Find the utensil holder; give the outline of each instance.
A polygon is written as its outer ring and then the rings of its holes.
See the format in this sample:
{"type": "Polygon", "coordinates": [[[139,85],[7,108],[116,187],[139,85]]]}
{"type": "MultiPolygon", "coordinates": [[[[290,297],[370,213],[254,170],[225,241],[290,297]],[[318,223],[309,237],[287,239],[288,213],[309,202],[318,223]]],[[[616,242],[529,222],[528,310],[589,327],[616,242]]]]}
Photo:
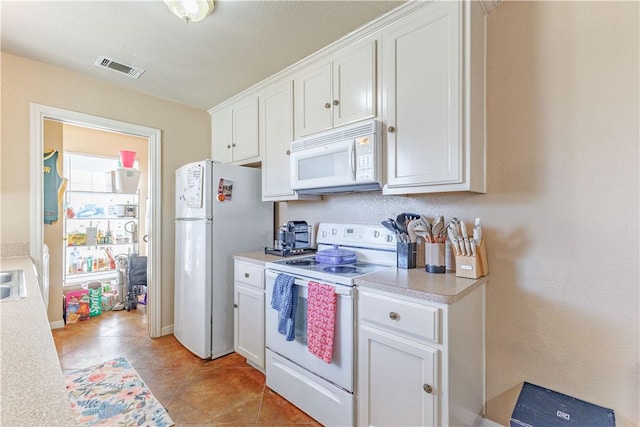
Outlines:
{"type": "Polygon", "coordinates": [[[446,249],[444,243],[427,243],[425,249],[425,270],[430,273],[436,273],[440,274],[446,272],[445,259],[445,253],[446,249]]]}
{"type": "Polygon", "coordinates": [[[397,242],[397,268],[411,269],[416,267],[416,242],[397,242]]]}
{"type": "Polygon", "coordinates": [[[487,261],[486,248],[483,241],[476,249],[476,256],[456,256],[456,276],[474,279],[488,275],[488,265],[487,261]]]}

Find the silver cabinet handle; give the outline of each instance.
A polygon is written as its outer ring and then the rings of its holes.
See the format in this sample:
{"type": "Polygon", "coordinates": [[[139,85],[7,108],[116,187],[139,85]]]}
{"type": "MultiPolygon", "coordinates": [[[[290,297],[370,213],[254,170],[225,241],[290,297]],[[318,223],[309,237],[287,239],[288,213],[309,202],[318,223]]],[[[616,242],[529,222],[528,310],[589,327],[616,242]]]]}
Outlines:
{"type": "Polygon", "coordinates": [[[231,145],[227,145],[227,148],[230,149],[231,147],[231,145]]]}
{"type": "Polygon", "coordinates": [[[331,108],[331,104],[329,103],[325,103],[324,107],[327,109],[331,108]]]}
{"type": "Polygon", "coordinates": [[[395,127],[393,126],[389,126],[388,128],[388,132],[390,133],[394,133],[395,131],[395,127]]]}
{"type": "Polygon", "coordinates": [[[390,319],[394,320],[398,320],[400,317],[400,315],[398,313],[394,312],[390,312],[389,315],[390,319]]]}
{"type": "Polygon", "coordinates": [[[236,144],[234,143],[231,145],[234,147],[236,147],[236,144]]]}
{"type": "Polygon", "coordinates": [[[286,153],[286,155],[290,155],[290,150],[287,150],[286,153]]]}
{"type": "Polygon", "coordinates": [[[238,305],[234,303],[233,306],[234,308],[238,308],[238,305]]]}
{"type": "Polygon", "coordinates": [[[338,100],[334,100],[333,103],[334,107],[335,106],[339,105],[339,101],[338,100]]]}
{"type": "Polygon", "coordinates": [[[249,273],[244,273],[244,277],[247,278],[250,276],[249,273]]]}
{"type": "Polygon", "coordinates": [[[428,384],[424,384],[423,387],[423,389],[426,393],[431,394],[433,390],[432,388],[433,387],[428,384]]]}

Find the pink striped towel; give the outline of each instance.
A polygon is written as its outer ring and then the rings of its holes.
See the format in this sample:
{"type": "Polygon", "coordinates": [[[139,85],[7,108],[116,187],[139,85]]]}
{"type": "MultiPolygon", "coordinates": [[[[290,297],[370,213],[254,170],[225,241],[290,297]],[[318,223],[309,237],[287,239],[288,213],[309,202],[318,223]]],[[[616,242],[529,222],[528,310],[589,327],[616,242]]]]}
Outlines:
{"type": "Polygon", "coordinates": [[[332,358],[336,313],[337,297],[332,286],[315,282],[308,282],[308,290],[307,313],[308,320],[307,337],[307,345],[310,352],[327,363],[331,363],[332,358]]]}

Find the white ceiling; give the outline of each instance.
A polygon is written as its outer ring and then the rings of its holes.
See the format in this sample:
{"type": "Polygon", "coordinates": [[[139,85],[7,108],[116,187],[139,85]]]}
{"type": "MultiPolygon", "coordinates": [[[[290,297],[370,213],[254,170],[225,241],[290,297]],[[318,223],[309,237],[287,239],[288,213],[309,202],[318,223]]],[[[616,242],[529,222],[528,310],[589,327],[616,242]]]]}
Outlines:
{"type": "Polygon", "coordinates": [[[3,51],[70,70],[124,87],[197,108],[206,110],[303,58],[403,3],[399,1],[313,1],[255,1],[233,0],[217,1],[212,15],[200,22],[187,24],[172,14],[162,1],[94,1],[14,1],[2,0],[0,4],[1,21],[1,47],[3,51]],[[137,80],[110,70],[96,67],[94,63],[101,54],[126,65],[143,68],[146,72],[137,80]]]}

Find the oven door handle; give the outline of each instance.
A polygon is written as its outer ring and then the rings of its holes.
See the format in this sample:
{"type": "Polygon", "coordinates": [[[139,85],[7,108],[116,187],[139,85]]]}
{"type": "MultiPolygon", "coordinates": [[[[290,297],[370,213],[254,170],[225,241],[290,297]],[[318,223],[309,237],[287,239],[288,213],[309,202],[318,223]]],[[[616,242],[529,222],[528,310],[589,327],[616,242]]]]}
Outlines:
{"type": "MultiPolygon", "coordinates": [[[[325,284],[333,287],[336,294],[339,295],[343,295],[352,296],[352,287],[332,284],[312,279],[306,279],[295,277],[294,284],[304,288],[308,288],[308,282],[313,281],[319,283],[325,284]]],[[[276,278],[278,273],[268,270],[264,273],[267,277],[276,278]]]]}

